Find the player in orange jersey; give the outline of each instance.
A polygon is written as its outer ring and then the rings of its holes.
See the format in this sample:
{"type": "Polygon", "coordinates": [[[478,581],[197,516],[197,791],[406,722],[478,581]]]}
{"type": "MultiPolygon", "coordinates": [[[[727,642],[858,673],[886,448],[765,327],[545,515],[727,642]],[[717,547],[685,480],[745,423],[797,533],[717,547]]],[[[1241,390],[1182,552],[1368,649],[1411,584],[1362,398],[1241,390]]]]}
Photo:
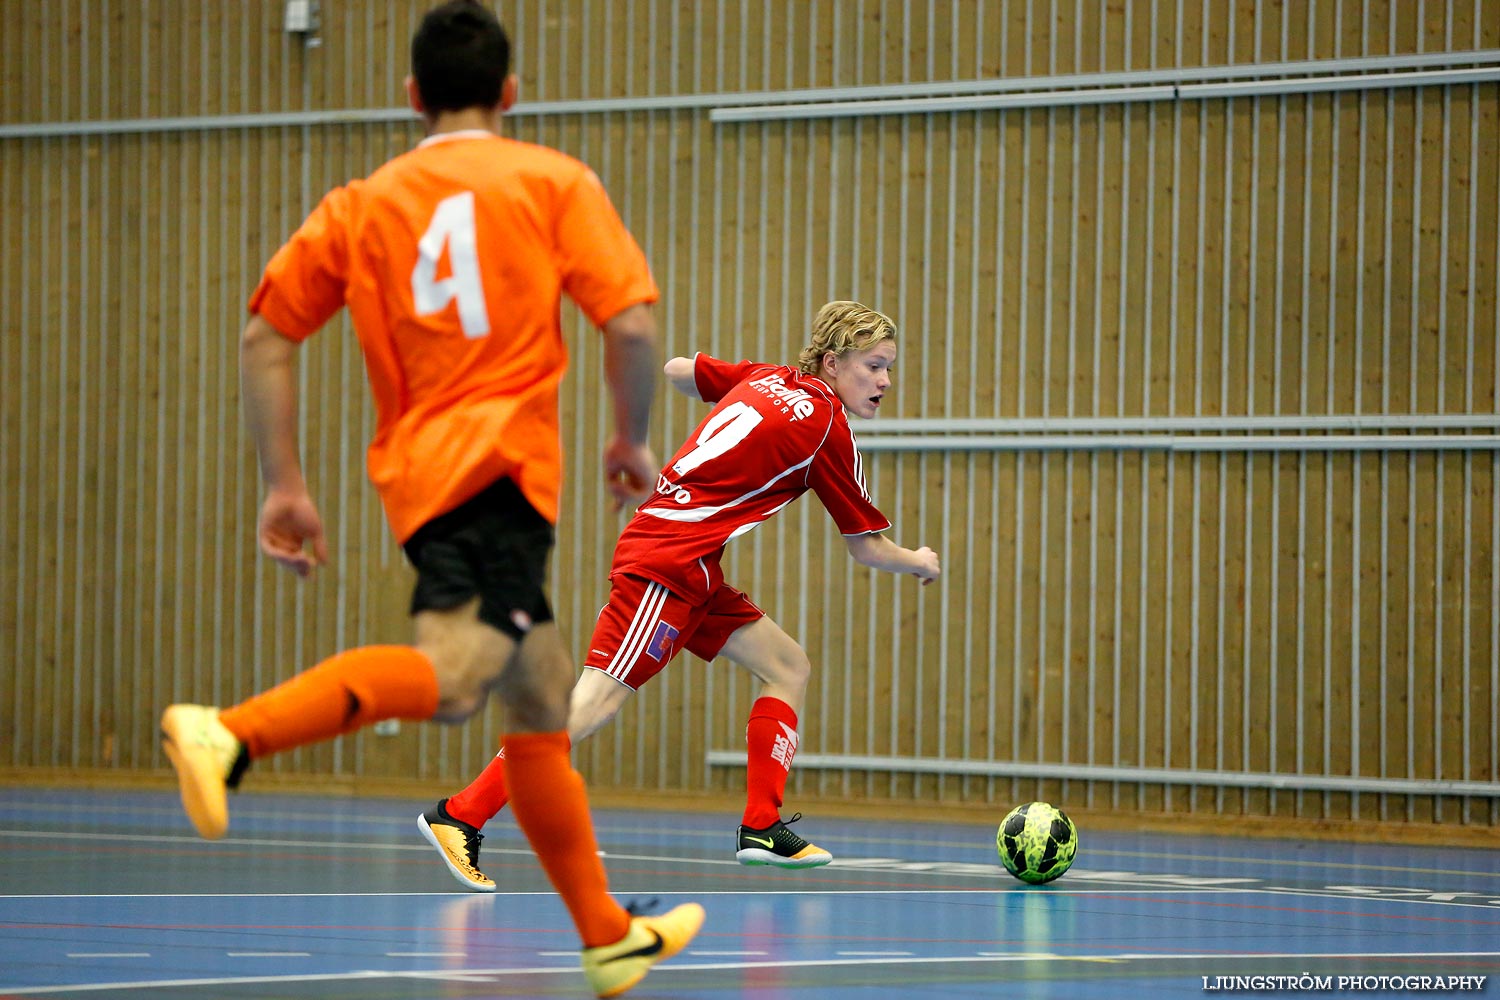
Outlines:
{"type": "MultiPolygon", "coordinates": [[[[790,830],[780,814],[785,786],[799,742],[798,721],[812,667],[804,650],[742,593],[726,583],[719,563],[725,546],[812,489],[834,520],[853,558],[864,565],[933,582],[942,572],[931,548],[905,549],[882,535],[891,524],[873,504],[864,482],[862,463],[846,413],[872,418],[891,384],[890,370],[896,356],[895,327],[889,318],[856,302],[839,301],[822,306],[814,320],[811,343],[801,352],[797,366],[725,362],[703,355],[669,360],[665,369],[670,385],[686,395],[715,405],[658,477],[655,493],[639,509],[618,540],[612,565],[610,597],[596,624],[583,672],[574,688],[568,730],[574,742],[593,734],[613,717],[631,695],[685,649],[708,661],[722,654],[762,682],[747,722],[747,803],[737,835],[736,858],[743,864],[803,869],[829,863],[831,855],[790,830]]],[[[509,775],[507,746],[469,786],[419,817],[419,827],[461,884],[480,892],[494,887],[477,868],[480,828],[506,803],[509,775]]]]}
{"type": "Polygon", "coordinates": [[[184,808],[201,836],[221,838],[228,827],[226,793],[252,760],[391,718],[460,721],[479,709],[493,686],[507,707],[508,777],[516,818],[580,930],[585,974],[600,997],[620,994],[692,939],[703,919],[702,907],[688,903],[658,917],[635,916],[610,898],[581,779],[570,763],[566,713],[575,672],[544,593],[544,573],[553,541],[561,473],[557,391],[566,363],[557,305],[564,292],[601,328],[616,430],[604,450],[605,477],[618,502],[645,496],[657,467],[646,441],[659,349],[650,306],[659,296],[645,261],[591,170],[559,152],[501,137],[499,116],[516,102],[517,78],[509,73],[509,40],[491,11],[472,0],[452,0],[426,14],[413,38],[408,98],[427,125],[427,138],[367,177],[331,191],[269,263],[253,296],[241,346],[242,389],[266,487],[257,535],[264,553],[304,577],[328,558],[324,527],[304,480],[298,451],[295,359],[299,344],[347,304],[376,401],[377,424],[367,464],[395,534],[416,570],[412,645],[363,647],[337,654],[274,688],[226,709],[176,703],[162,715],[163,746],[178,775],[184,808]]]}

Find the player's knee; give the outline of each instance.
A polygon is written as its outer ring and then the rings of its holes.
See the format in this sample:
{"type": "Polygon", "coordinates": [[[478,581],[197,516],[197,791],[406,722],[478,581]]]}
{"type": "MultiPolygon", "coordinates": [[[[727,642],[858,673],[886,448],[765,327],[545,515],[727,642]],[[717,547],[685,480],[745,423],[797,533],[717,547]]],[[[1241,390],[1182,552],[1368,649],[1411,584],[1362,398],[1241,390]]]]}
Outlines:
{"type": "MultiPolygon", "coordinates": [[[[568,728],[572,741],[576,744],[608,724],[631,694],[630,689],[611,681],[607,684],[588,684],[581,681],[574,689],[570,701],[568,728]]],[[[590,677],[587,670],[584,677],[590,677]]]]}
{"type": "Polygon", "coordinates": [[[568,701],[565,695],[561,695],[544,685],[504,682],[500,688],[500,694],[505,703],[509,718],[516,727],[532,731],[554,731],[567,728],[568,712],[568,701]]]}
{"type": "Polygon", "coordinates": [[[784,651],[776,660],[779,683],[792,686],[804,687],[808,684],[812,671],[811,661],[801,647],[784,651]]]}
{"type": "Polygon", "coordinates": [[[450,723],[462,722],[478,712],[486,700],[483,694],[440,697],[438,707],[432,718],[436,721],[450,723]]]}
{"type": "Polygon", "coordinates": [[[437,668],[439,703],[434,718],[442,722],[460,722],[470,717],[481,709],[486,701],[490,682],[481,671],[467,664],[450,662],[445,665],[447,669],[437,668]]]}
{"type": "Polygon", "coordinates": [[[536,731],[553,731],[566,728],[571,680],[566,664],[559,670],[546,669],[546,663],[528,662],[515,664],[498,679],[496,690],[504,703],[511,723],[525,729],[536,731]]]}
{"type": "Polygon", "coordinates": [[[439,648],[426,650],[433,665],[438,689],[438,707],[433,719],[444,722],[459,722],[470,717],[482,708],[499,669],[491,669],[479,658],[439,648]]]}

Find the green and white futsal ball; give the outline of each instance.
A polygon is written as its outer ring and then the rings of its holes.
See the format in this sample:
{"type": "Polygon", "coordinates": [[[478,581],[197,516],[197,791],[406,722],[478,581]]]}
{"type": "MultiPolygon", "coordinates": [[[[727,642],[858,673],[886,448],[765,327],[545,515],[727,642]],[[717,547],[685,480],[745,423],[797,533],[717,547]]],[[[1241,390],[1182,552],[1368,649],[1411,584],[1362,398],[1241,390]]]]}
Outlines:
{"type": "Polygon", "coordinates": [[[1047,883],[1063,875],[1073,863],[1078,843],[1076,826],[1065,813],[1046,802],[1035,801],[1015,807],[1004,819],[997,832],[997,848],[1001,862],[1008,872],[1024,882],[1035,884],[1047,883]]]}

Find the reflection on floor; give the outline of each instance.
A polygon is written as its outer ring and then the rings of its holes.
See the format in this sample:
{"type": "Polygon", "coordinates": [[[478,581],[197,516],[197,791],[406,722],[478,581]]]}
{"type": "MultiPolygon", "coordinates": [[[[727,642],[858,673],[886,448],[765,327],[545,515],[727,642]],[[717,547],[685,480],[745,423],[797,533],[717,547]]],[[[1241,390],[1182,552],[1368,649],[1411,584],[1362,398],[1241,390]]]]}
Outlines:
{"type": "MultiPolygon", "coordinates": [[[[1234,977],[1446,977],[1500,973],[1500,851],[1082,832],[1079,859],[1055,884],[1031,888],[1007,876],[995,861],[993,832],[973,826],[805,818],[797,829],[836,855],[831,866],[799,872],[740,867],[733,859],[734,817],[597,810],[596,823],[616,896],[665,905],[696,898],[709,910],[704,930],[687,952],[653,972],[631,997],[889,998],[1200,996],[1234,977]]],[[[479,896],[461,890],[416,831],[415,817],[429,802],[245,794],[235,797],[231,837],[213,844],[195,839],[169,793],[60,791],[0,788],[0,996],[362,998],[585,996],[574,932],[514,824],[504,814],[487,828],[481,861],[501,891],[479,896]]],[[[1410,995],[1407,981],[1388,995],[1410,995]]]]}

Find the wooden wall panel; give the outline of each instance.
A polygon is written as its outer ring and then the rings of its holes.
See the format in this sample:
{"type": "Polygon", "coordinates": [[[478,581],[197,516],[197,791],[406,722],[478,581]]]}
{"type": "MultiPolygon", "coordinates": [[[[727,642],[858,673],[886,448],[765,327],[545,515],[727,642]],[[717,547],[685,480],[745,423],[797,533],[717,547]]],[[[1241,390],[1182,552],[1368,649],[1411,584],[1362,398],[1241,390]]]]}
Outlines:
{"type": "MultiPolygon", "coordinates": [[[[821,301],[857,296],[896,317],[902,350],[891,418],[1494,413],[1500,388],[1500,93],[1495,85],[739,124],[710,122],[704,110],[526,114],[526,103],[864,85],[1446,51],[1500,45],[1500,10],[1481,4],[1185,4],[673,2],[526,2],[497,5],[513,31],[523,102],[509,128],[589,161],[647,251],[665,294],[658,310],[668,352],[791,359],[821,301]]],[[[939,548],[948,574],[929,589],[856,567],[811,499],[735,544],[729,575],[807,646],[817,668],[804,719],[803,754],[1494,781],[1500,778],[1499,497],[1496,453],[871,452],[869,482],[901,543],[939,548]]],[[[239,414],[235,343],[259,269],[325,190],[411,147],[415,123],[255,126],[219,121],[182,131],[0,138],[0,237],[13,249],[0,268],[0,629],[0,767],[161,769],[154,715],[168,699],[232,702],[350,644],[405,639],[409,574],[363,474],[363,449],[373,422],[357,345],[341,317],[302,353],[306,463],[332,533],[335,560],[310,586],[278,573],[254,551],[258,477],[239,414]]],[[[0,125],[398,106],[418,2],[326,3],[316,48],[282,32],[280,0],[227,4],[7,4],[0,15],[0,125]]],[[[995,805],[1041,794],[1100,809],[1496,823],[1490,799],[885,772],[853,766],[796,773],[793,795],[995,805]]],[[[703,756],[739,747],[754,685],[726,665],[684,660],[576,756],[591,782],[608,788],[739,790],[744,776],[703,756]]],[[[605,598],[610,540],[624,522],[602,504],[597,458],[605,433],[598,338],[569,306],[564,315],[573,361],[564,406],[567,482],[552,593],[576,649],[605,598]]],[[[460,782],[492,753],[502,723],[494,706],[466,727],[406,726],[394,738],[365,733],[262,763],[264,771],[460,782]]],[[[701,407],[675,397],[660,403],[653,441],[664,458],[701,417],[701,407]]]]}

